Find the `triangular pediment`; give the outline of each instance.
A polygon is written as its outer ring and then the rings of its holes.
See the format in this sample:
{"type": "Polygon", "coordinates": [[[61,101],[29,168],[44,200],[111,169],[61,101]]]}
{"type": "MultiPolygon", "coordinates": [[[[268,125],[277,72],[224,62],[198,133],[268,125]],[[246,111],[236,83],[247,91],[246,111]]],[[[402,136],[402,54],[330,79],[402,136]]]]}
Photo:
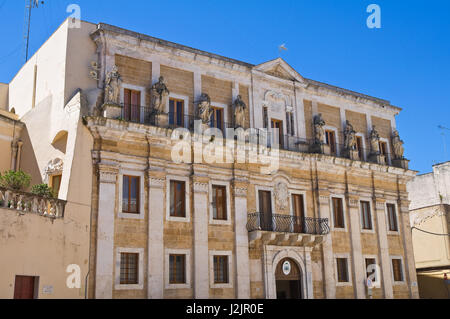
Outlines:
{"type": "Polygon", "coordinates": [[[302,83],[306,82],[303,77],[281,58],[277,58],[277,59],[266,62],[261,64],[254,67],[254,69],[262,72],[272,76],[291,81],[296,81],[302,83]]]}

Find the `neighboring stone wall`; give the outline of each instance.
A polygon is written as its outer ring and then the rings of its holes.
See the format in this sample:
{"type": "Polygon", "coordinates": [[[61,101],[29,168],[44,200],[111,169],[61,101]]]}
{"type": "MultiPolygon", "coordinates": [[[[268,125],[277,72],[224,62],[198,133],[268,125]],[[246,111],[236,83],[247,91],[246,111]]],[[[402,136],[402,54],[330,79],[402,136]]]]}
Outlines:
{"type": "Polygon", "coordinates": [[[227,106],[228,118],[225,119],[225,122],[232,123],[232,102],[233,104],[232,97],[232,82],[228,81],[224,81],[219,79],[208,76],[202,75],[201,80],[202,78],[202,93],[208,94],[211,99],[212,106],[214,106],[214,102],[223,104],[227,106]]]}

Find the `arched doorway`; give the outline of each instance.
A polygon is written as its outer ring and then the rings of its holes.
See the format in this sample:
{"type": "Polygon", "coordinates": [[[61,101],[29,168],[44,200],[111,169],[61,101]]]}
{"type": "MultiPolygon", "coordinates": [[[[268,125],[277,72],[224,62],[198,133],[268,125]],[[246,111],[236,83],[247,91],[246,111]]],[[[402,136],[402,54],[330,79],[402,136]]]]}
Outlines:
{"type": "Polygon", "coordinates": [[[276,285],[277,299],[303,299],[302,288],[302,279],[301,272],[296,262],[290,258],[285,258],[280,261],[276,269],[275,275],[276,279],[276,285]]]}

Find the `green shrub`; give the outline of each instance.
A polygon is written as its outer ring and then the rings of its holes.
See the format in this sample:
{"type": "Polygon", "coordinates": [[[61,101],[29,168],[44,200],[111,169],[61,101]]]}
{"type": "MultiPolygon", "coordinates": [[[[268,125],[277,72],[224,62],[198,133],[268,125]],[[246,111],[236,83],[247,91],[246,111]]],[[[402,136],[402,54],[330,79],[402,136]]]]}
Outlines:
{"type": "Polygon", "coordinates": [[[54,191],[46,184],[37,184],[39,185],[34,185],[31,190],[31,193],[35,195],[41,196],[49,198],[53,198],[56,197],[54,191]]]}
{"type": "Polygon", "coordinates": [[[29,187],[31,180],[31,176],[27,174],[22,171],[8,171],[1,175],[0,173],[0,187],[2,187],[10,189],[17,191],[22,191],[29,187]]]}

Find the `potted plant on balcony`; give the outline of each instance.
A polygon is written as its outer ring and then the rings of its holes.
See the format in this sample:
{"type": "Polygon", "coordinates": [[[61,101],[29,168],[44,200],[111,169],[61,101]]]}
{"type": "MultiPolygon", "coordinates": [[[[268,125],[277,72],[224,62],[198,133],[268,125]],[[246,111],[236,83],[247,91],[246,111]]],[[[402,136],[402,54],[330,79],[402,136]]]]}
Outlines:
{"type": "Polygon", "coordinates": [[[31,190],[31,193],[35,195],[41,196],[47,198],[54,198],[56,197],[54,192],[52,188],[51,188],[46,184],[37,184],[39,185],[34,185],[31,190]]]}
{"type": "Polygon", "coordinates": [[[25,173],[22,171],[8,171],[1,174],[0,175],[0,187],[6,188],[11,190],[14,191],[22,191],[29,187],[31,181],[31,177],[29,174],[25,173]]]}

